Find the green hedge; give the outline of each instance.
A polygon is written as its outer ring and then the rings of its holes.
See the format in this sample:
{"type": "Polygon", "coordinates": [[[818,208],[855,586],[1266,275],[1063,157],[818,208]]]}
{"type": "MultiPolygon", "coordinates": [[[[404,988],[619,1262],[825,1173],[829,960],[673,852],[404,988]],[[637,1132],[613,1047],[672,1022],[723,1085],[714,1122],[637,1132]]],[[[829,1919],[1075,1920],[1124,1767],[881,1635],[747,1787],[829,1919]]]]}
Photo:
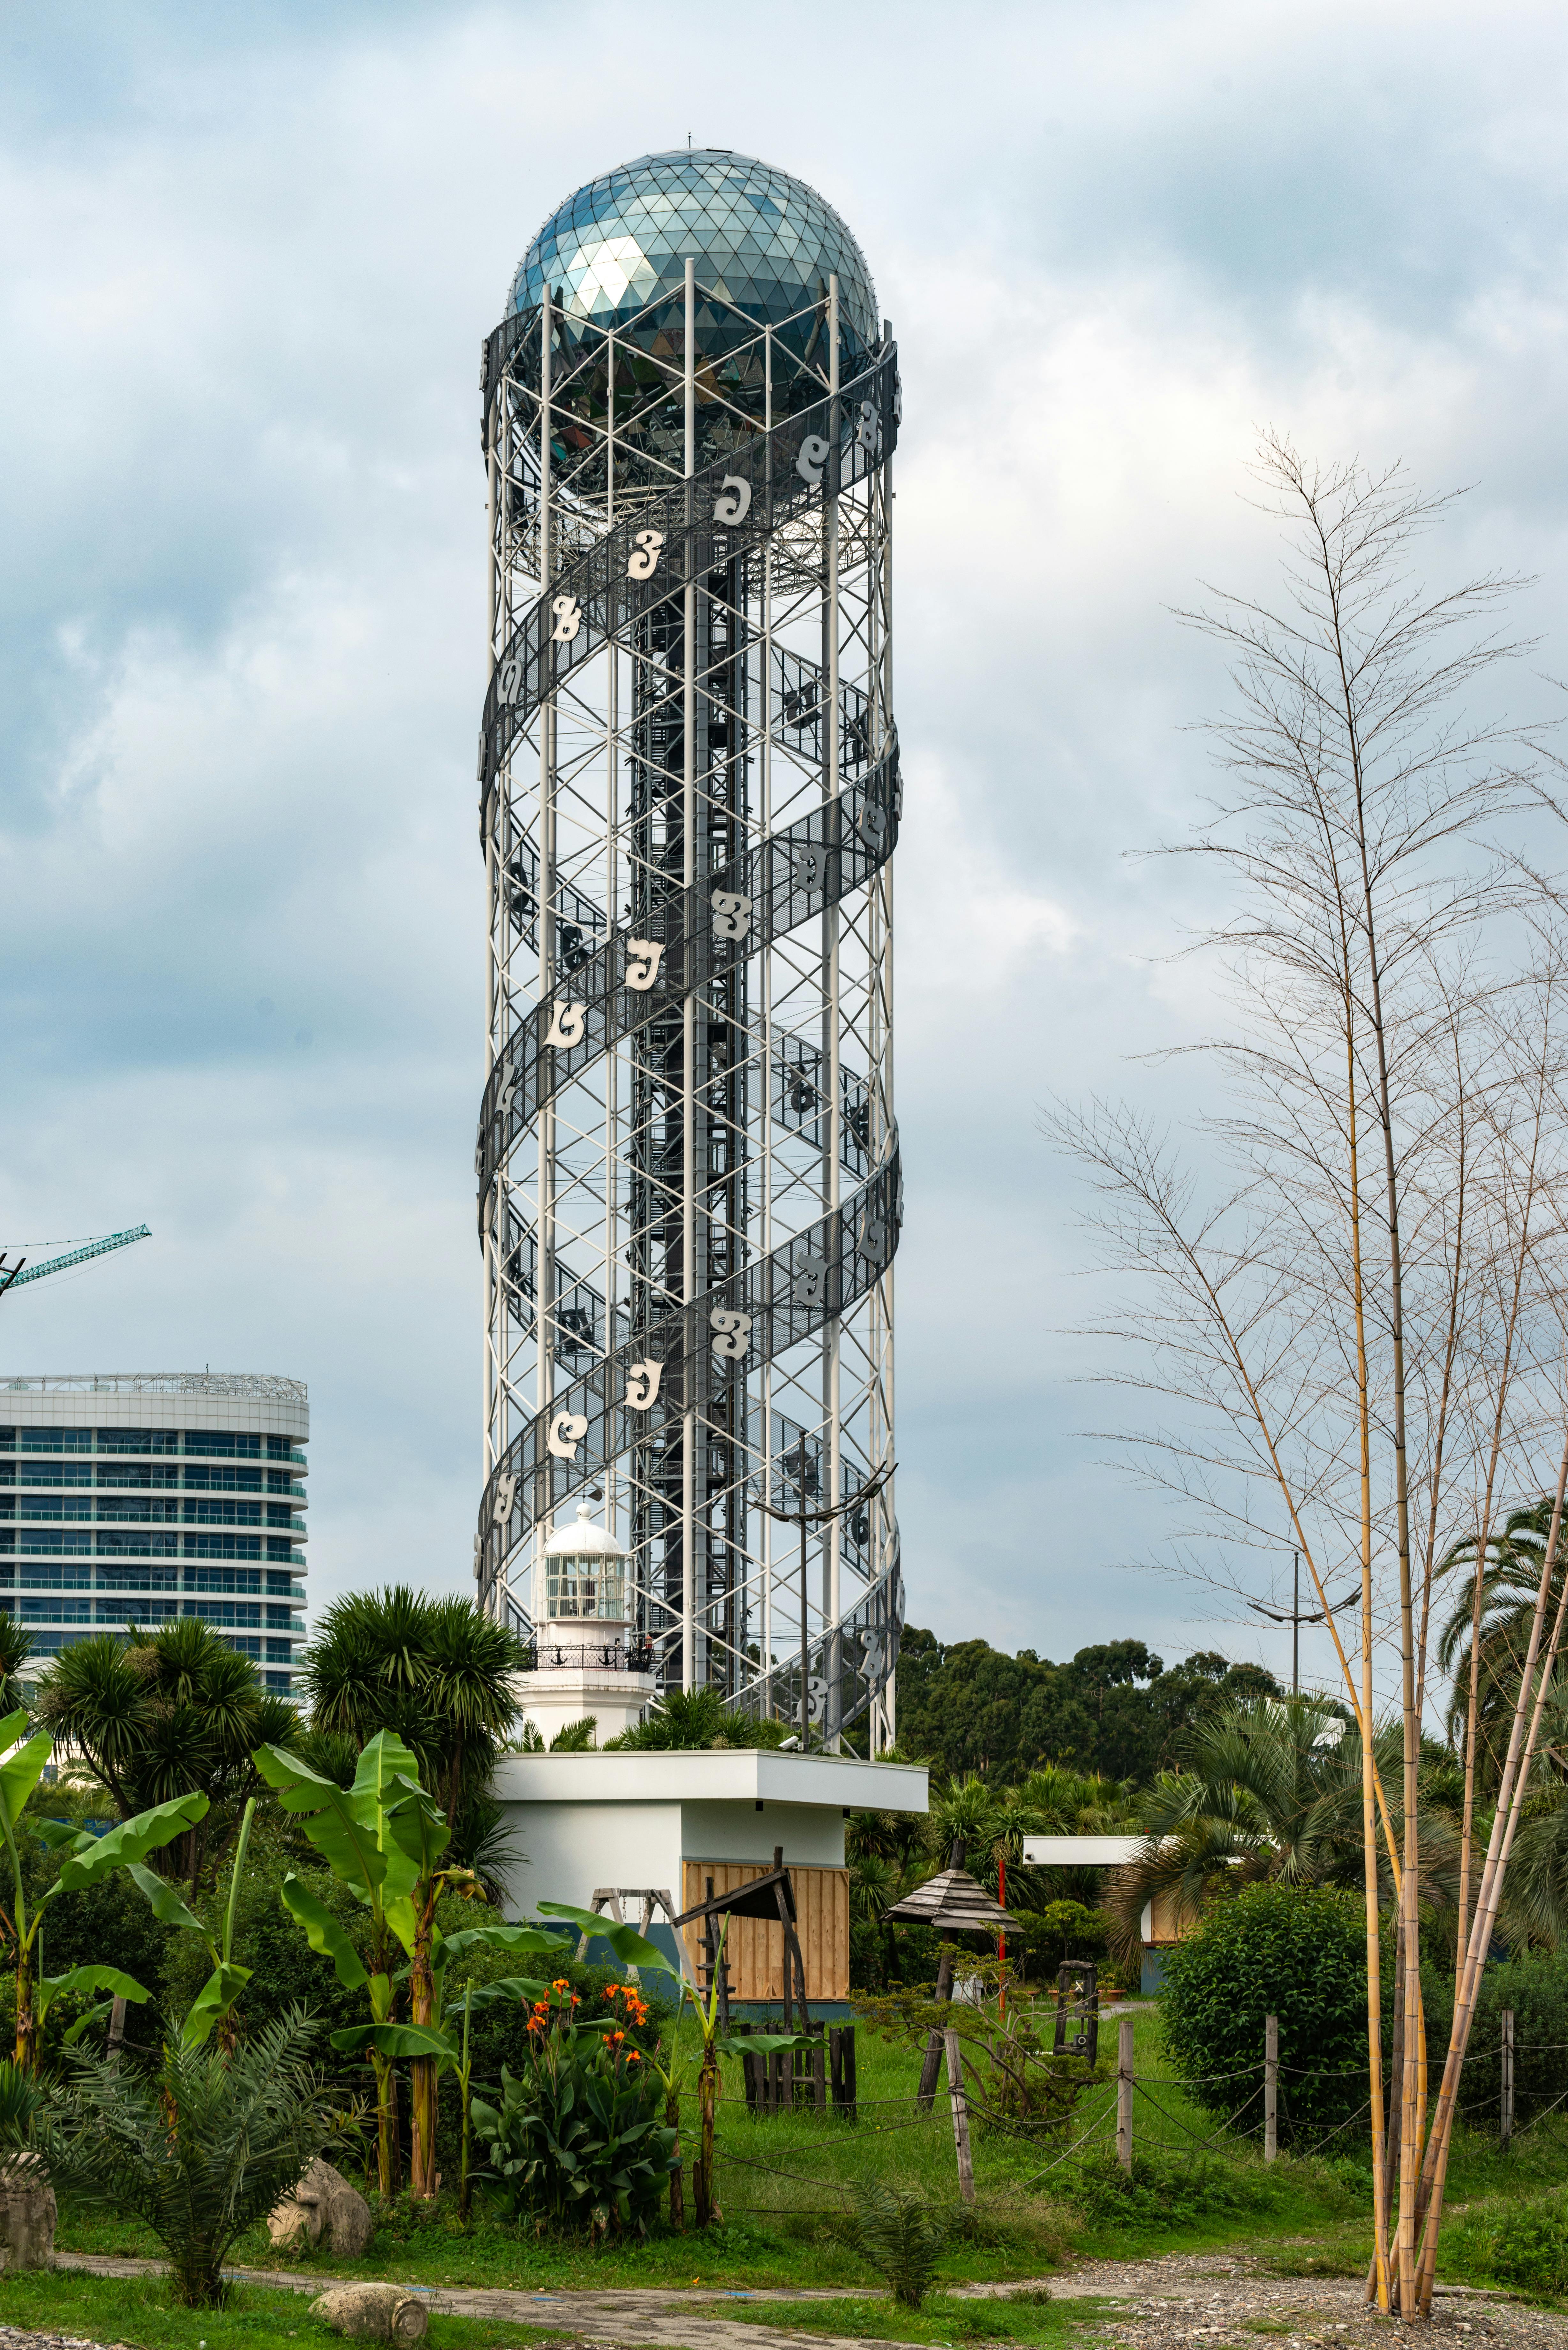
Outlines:
{"type": "Polygon", "coordinates": [[[1208,2110],[1251,2127],[1262,2122],[1266,2016],[1272,2012],[1279,2020],[1280,2133],[1284,2143],[1307,2141],[1350,2119],[1366,2101],[1366,1923],[1359,1898],[1339,1890],[1272,1885],[1251,1887],[1214,1906],[1193,1934],[1167,1954],[1163,2003],[1165,2045],[1193,2097],[1208,2110]]]}

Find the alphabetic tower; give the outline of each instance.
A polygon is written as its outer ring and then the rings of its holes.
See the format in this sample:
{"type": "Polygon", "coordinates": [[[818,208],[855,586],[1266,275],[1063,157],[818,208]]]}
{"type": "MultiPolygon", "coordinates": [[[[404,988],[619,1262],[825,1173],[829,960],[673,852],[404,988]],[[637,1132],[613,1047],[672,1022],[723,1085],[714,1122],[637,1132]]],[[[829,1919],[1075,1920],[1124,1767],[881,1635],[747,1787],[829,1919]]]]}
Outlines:
{"type": "Polygon", "coordinates": [[[727,150],[649,155],[587,184],[547,220],[518,268],[505,317],[485,342],[481,406],[490,509],[489,681],[480,739],[481,834],[488,879],[487,1063],[476,1159],[485,1284],[483,1491],[474,1554],[481,1604],[533,1635],[535,1562],[563,1505],[589,1498],[626,1549],[628,1638],[664,1690],[714,1689],[730,1705],[800,1723],[810,1745],[888,1744],[902,1597],[893,1495],[893,1264],[902,1206],[892,1091],[892,867],[901,802],[891,700],[891,465],[900,414],[897,353],[858,247],[843,221],[805,183],[727,150]]]}

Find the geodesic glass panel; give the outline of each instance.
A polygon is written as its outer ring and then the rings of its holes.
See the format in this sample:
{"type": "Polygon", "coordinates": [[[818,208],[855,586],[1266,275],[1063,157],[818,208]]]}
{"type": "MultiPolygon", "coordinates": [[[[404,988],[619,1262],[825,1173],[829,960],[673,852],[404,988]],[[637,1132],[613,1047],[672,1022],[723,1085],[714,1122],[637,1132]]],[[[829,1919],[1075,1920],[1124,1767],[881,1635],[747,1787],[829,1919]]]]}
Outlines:
{"type": "MultiPolygon", "coordinates": [[[[649,348],[682,325],[684,263],[692,256],[699,286],[744,315],[698,305],[698,346],[704,358],[718,359],[738,349],[753,328],[826,308],[830,273],[838,276],[841,329],[848,355],[871,350],[879,336],[875,288],[863,254],[844,220],[815,190],[800,180],[732,151],[706,149],[647,155],[607,172],[577,191],[556,210],[529,246],[512,284],[509,309],[524,313],[539,306],[546,282],[560,310],[566,342],[592,339],[592,329],[621,328],[655,305],[635,338],[649,348]]],[[[786,338],[803,361],[821,337],[820,317],[807,317],[786,338]]]]}

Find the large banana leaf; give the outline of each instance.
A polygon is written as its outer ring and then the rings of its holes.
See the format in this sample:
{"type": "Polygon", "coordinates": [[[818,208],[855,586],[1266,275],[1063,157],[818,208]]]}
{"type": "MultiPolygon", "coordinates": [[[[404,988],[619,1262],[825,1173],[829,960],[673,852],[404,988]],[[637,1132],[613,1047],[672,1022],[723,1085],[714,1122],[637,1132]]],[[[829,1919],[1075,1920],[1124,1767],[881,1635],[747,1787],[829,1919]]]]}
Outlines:
{"type": "Polygon", "coordinates": [[[254,1764],[286,1810],[305,1814],[305,1833],[327,1860],[334,1874],[368,1899],[384,1884],[389,1869],[379,1839],[379,1816],[356,1780],[355,1789],[346,1792],[284,1750],[265,1744],[252,1755],[254,1764]]]}
{"type": "Polygon", "coordinates": [[[464,1996],[475,2010],[503,1999],[533,2002],[547,1998],[552,1985],[545,1980],[518,1977],[509,1977],[494,1980],[483,1985],[464,1986],[464,1996]]]}
{"type": "Polygon", "coordinates": [[[343,2028],[331,2035],[330,2045],[337,2052],[348,2054],[360,2054],[372,2047],[384,2057],[432,2057],[453,2061],[460,2052],[446,2034],[428,2026],[393,2023],[369,2023],[343,2028]]]}
{"type": "Polygon", "coordinates": [[[585,1933],[607,1942],[619,1962],[677,1975],[679,1970],[664,1953],[628,1925],[618,1925],[597,1913],[559,1902],[541,1901],[537,1905],[541,1914],[558,1918],[576,1925],[585,1933]]]}
{"type": "Polygon", "coordinates": [[[127,1863],[128,1872],[149,1901],[156,1918],[161,1924],[194,1931],[209,1939],[208,1930],[202,1921],[189,1908],[174,1887],[139,1862],[127,1863]]]}
{"type": "Polygon", "coordinates": [[[417,1759],[393,1731],[379,1731],[361,1752],[348,1799],[362,1830],[374,1835],[382,1867],[380,1900],[387,1923],[410,1955],[416,1931],[411,1897],[420,1874],[419,1862],[396,1833],[397,1815],[404,1807],[426,1799],[419,1782],[417,1759]]]}
{"type": "Polygon", "coordinates": [[[719,2036],[712,2043],[720,2054],[731,2056],[752,2054],[768,2054],[823,2047],[824,2042],[822,2033],[758,2033],[746,2036],[719,2036]]]}
{"type": "Polygon", "coordinates": [[[113,1997],[139,2003],[146,2002],[151,1994],[132,1977],[119,1969],[102,1964],[90,1964],[75,1967],[57,1976],[40,1978],[36,1987],[36,2013],[40,2024],[56,1998],[65,1994],[107,1991],[113,1997]]]}
{"type": "Polygon", "coordinates": [[[144,1860],[150,1852],[162,1847],[206,1815],[210,1804],[205,1794],[192,1791],[148,1810],[108,1831],[84,1850],[74,1850],[62,1864],[58,1883],[63,1890],[74,1891],[99,1881],[116,1867],[144,1860]]]}
{"type": "Polygon", "coordinates": [[[292,1871],[286,1876],[281,1890],[283,1903],[305,1932],[311,1950],[334,1962],[339,1984],[349,1991],[365,1985],[369,1980],[367,1970],[340,1922],[292,1871]]]}
{"type": "Polygon", "coordinates": [[[64,1848],[88,1850],[97,1839],[97,1833],[84,1828],[72,1821],[37,1820],[31,1825],[41,1844],[50,1850],[64,1848]]]}
{"type": "MultiPolygon", "coordinates": [[[[53,1741],[47,1731],[40,1731],[0,1766],[0,1804],[4,1805],[6,1821],[13,1829],[26,1800],[37,1783],[52,1753],[53,1741]]],[[[26,1721],[25,1713],[17,1711],[0,1721],[0,1752],[4,1752],[26,1721]]]]}
{"type": "Polygon", "coordinates": [[[202,1986],[188,2013],[182,2033],[182,2043],[188,2047],[201,2046],[233,2004],[254,1970],[231,1962],[220,1964],[202,1986]]]}
{"type": "Polygon", "coordinates": [[[565,1948],[561,1936],[535,1928],[497,1923],[475,1928],[459,1929],[442,1936],[442,1949],[446,1959],[461,1955],[474,1946],[483,1946],[521,1953],[561,1955],[565,1948]]]}

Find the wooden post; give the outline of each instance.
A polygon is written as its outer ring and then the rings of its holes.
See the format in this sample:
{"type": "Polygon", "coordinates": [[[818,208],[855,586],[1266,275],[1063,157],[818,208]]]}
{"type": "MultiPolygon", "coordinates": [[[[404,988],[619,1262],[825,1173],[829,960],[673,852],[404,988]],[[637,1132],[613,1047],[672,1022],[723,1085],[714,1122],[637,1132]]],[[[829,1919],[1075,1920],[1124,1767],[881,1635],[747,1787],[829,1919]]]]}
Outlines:
{"type": "Polygon", "coordinates": [[[1514,2011],[1503,2010],[1501,2016],[1501,2096],[1500,2146],[1504,2152],[1509,2149],[1513,2130],[1514,2110],[1514,2011]]]}
{"type": "Polygon", "coordinates": [[[1116,2160],[1129,2175],[1132,2168],[1134,2058],[1134,2021],[1129,2017],[1120,2020],[1118,2026],[1116,2109],[1116,2160]]]}
{"type": "Polygon", "coordinates": [[[1271,2012],[1265,2019],[1264,2114],[1264,2162],[1271,2165],[1277,2158],[1278,2017],[1271,2012]]]}
{"type": "Polygon", "coordinates": [[[813,2101],[817,2111],[826,2112],[827,2108],[827,2097],[826,2075],[826,2051],[820,2040],[810,2053],[813,2090],[813,2101]]]}
{"type": "Polygon", "coordinates": [[[857,2077],[855,2026],[851,2024],[841,2028],[845,2053],[844,2063],[845,2101],[849,2120],[853,2123],[857,2120],[857,2077]]]}
{"type": "Polygon", "coordinates": [[[960,2037],[956,2029],[947,2029],[943,2034],[961,2197],[967,2205],[976,2200],[968,2124],[967,2100],[963,2081],[960,2037]]]}

